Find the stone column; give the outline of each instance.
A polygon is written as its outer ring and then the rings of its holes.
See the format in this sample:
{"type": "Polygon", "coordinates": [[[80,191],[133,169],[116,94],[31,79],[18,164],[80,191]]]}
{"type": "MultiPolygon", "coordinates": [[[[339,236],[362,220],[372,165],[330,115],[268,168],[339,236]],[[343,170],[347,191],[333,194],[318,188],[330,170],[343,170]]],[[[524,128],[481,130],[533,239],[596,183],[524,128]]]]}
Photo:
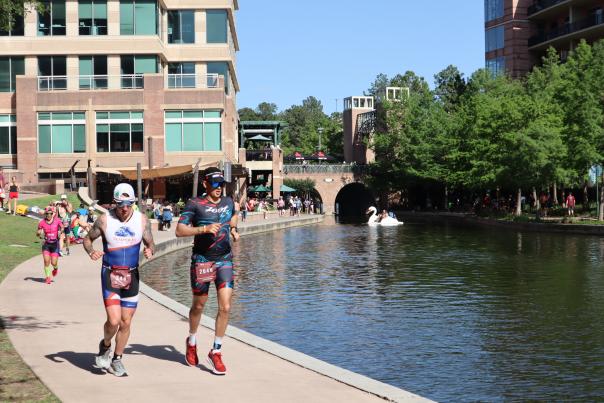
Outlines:
{"type": "Polygon", "coordinates": [[[282,172],[283,164],[283,154],[282,150],[278,147],[273,146],[272,149],[272,195],[274,199],[278,199],[280,195],[280,188],[283,183],[283,176],[282,172]]]}
{"type": "Polygon", "coordinates": [[[120,36],[120,0],[107,0],[107,6],[108,28],[107,26],[109,36],[120,36]]]}
{"type": "Polygon", "coordinates": [[[38,152],[37,147],[37,118],[36,114],[37,96],[37,79],[33,77],[18,76],[16,80],[16,95],[17,139],[17,169],[22,175],[22,181],[23,185],[34,184],[38,182],[37,172],[38,168],[37,156],[38,152]]]}
{"type": "Polygon", "coordinates": [[[70,90],[75,91],[79,89],[79,60],[78,56],[70,56],[72,55],[66,57],[67,84],[67,89],[70,90]]]}
{"type": "Polygon", "coordinates": [[[147,162],[149,159],[149,153],[152,153],[151,159],[156,167],[164,167],[164,113],[162,106],[164,103],[164,82],[162,74],[144,74],[144,103],[146,106],[144,113],[144,132],[145,138],[151,137],[152,150],[145,149],[145,155],[147,162]]]}

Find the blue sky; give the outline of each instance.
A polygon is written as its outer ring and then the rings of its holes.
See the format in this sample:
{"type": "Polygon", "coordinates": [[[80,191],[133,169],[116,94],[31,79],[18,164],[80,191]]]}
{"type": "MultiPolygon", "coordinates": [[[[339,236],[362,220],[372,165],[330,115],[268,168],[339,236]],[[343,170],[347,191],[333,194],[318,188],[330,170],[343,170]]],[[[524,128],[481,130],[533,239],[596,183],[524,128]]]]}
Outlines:
{"type": "Polygon", "coordinates": [[[237,27],[240,46],[237,68],[241,91],[238,96],[238,108],[255,106],[262,101],[275,102],[279,110],[283,110],[311,95],[321,100],[326,114],[336,110],[341,111],[343,97],[362,94],[380,72],[391,76],[411,70],[422,76],[432,85],[434,75],[450,64],[455,65],[467,76],[484,65],[484,23],[483,0],[434,0],[428,1],[406,0],[240,0],[240,9],[237,14],[237,27]]]}

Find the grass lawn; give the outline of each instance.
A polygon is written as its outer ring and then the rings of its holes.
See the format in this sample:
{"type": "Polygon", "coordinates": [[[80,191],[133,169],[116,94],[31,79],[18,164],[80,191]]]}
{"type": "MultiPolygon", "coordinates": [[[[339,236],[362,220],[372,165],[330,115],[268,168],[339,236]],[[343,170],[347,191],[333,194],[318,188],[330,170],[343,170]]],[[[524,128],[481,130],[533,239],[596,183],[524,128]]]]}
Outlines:
{"type": "MultiPolygon", "coordinates": [[[[48,195],[50,196],[45,196],[37,198],[27,199],[18,201],[18,204],[21,204],[29,206],[37,206],[42,208],[47,206],[51,201],[56,201],[60,200],[60,196],[56,195],[48,195]]],[[[81,203],[76,193],[68,193],[67,195],[69,201],[76,210],[81,203]]]]}
{"type": "MultiPolygon", "coordinates": [[[[4,329],[4,323],[0,317],[0,401],[32,401],[55,402],[59,401],[42,383],[20,357],[14,349],[4,329]]],[[[18,216],[7,215],[0,211],[0,227],[1,231],[0,242],[0,282],[4,280],[10,271],[20,263],[32,257],[40,254],[41,248],[40,240],[35,235],[37,224],[35,220],[18,216]]],[[[45,205],[43,199],[47,204],[50,199],[58,197],[33,199],[28,200],[29,205],[45,205]]]]}

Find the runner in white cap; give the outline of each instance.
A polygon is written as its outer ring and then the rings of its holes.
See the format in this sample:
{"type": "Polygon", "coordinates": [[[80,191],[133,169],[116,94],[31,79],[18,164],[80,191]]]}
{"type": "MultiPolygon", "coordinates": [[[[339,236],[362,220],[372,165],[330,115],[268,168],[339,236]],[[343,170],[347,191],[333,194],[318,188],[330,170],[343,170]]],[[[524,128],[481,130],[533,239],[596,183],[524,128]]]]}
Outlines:
{"type": "Polygon", "coordinates": [[[117,376],[123,376],[127,374],[121,359],[130,334],[130,324],[138,303],[139,281],[138,269],[141,240],[144,244],[144,256],[149,259],[154,253],[154,243],[151,231],[150,223],[142,213],[132,210],[135,199],[134,189],[128,183],[121,183],[114,188],[113,197],[116,207],[110,210],[108,214],[101,215],[95,222],[83,244],[84,248],[92,260],[97,260],[102,257],[101,284],[107,319],[104,325],[104,335],[99,344],[99,352],[96,358],[96,365],[117,376]],[[93,249],[93,241],[102,236],[103,252],[93,249]],[[113,359],[111,359],[111,342],[115,335],[115,345],[113,359]]]}

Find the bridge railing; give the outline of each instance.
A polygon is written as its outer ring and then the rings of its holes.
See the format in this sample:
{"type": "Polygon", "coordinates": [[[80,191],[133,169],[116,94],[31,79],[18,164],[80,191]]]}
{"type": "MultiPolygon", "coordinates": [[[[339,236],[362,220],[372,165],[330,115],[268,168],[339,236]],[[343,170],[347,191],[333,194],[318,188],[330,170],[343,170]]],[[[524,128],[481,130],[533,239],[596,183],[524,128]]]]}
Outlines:
{"type": "Polygon", "coordinates": [[[345,164],[311,164],[307,165],[295,164],[283,164],[283,170],[284,174],[304,174],[343,173],[363,174],[367,172],[367,165],[345,164]]]}

